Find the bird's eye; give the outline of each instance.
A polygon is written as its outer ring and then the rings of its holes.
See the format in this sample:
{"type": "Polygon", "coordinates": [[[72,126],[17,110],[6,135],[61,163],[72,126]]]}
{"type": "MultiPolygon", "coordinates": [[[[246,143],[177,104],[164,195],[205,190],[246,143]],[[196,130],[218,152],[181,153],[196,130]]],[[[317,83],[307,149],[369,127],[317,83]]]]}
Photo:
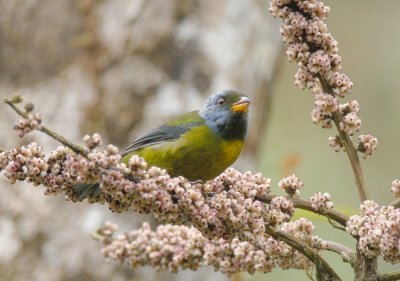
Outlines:
{"type": "Polygon", "coordinates": [[[223,98],[219,98],[217,103],[219,107],[220,106],[221,106],[225,104],[225,99],[223,98]]]}

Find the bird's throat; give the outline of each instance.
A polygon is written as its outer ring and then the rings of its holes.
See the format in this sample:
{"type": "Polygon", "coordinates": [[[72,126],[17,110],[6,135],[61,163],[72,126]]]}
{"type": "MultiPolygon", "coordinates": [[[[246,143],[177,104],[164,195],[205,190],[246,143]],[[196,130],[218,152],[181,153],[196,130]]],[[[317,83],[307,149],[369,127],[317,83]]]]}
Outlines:
{"type": "Polygon", "coordinates": [[[217,120],[216,125],[216,133],[225,140],[229,141],[238,140],[244,140],[247,130],[247,115],[240,113],[239,114],[235,114],[228,119],[226,120],[217,120]]]}

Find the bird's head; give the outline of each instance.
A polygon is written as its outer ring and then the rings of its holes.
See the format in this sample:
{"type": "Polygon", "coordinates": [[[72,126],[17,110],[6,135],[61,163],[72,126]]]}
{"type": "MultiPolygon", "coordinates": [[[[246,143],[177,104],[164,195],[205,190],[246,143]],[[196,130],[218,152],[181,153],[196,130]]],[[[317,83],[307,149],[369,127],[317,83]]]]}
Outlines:
{"type": "Polygon", "coordinates": [[[200,116],[203,117],[206,123],[213,131],[226,140],[235,140],[239,139],[243,140],[245,137],[247,129],[247,119],[250,100],[247,96],[237,91],[231,90],[227,90],[215,93],[208,99],[204,107],[199,112],[200,116]]]}

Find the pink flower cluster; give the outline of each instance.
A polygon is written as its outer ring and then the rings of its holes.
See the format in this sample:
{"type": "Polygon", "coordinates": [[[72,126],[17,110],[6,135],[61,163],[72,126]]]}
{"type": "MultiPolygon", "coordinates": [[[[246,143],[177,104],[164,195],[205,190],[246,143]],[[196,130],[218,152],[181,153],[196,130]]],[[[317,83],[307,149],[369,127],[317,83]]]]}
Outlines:
{"type": "Polygon", "coordinates": [[[347,223],[346,230],[354,236],[359,238],[359,249],[366,257],[371,258],[382,255],[385,260],[394,263],[400,262],[400,209],[397,209],[391,206],[379,206],[375,201],[365,201],[360,207],[361,215],[353,215],[347,223]]]}
{"type": "Polygon", "coordinates": [[[311,113],[311,114],[312,119],[315,124],[321,123],[322,128],[328,128],[332,127],[332,113],[336,111],[338,108],[338,103],[336,98],[335,98],[331,95],[323,93],[319,93],[315,95],[315,101],[314,106],[315,106],[311,113]]]}
{"type": "Polygon", "coordinates": [[[340,129],[346,132],[347,134],[352,135],[360,130],[362,121],[361,120],[358,115],[358,114],[360,110],[358,101],[354,100],[353,100],[341,105],[340,106],[340,112],[344,115],[343,119],[340,123],[340,129]]]}
{"type": "Polygon", "coordinates": [[[272,199],[269,205],[269,224],[272,225],[280,225],[284,222],[288,221],[292,217],[295,210],[293,202],[282,196],[277,196],[272,199]]]}
{"type": "Polygon", "coordinates": [[[158,226],[156,231],[152,231],[149,224],[145,222],[141,228],[115,236],[114,233],[118,230],[117,226],[111,223],[106,223],[104,227],[98,230],[99,238],[104,246],[102,250],[103,255],[108,259],[122,262],[126,260],[134,268],[146,265],[149,265],[157,270],[168,270],[172,272],[177,272],[178,268],[195,270],[202,265],[204,257],[205,245],[207,241],[198,230],[192,227],[172,225],[168,224],[158,226]]]}
{"type": "Polygon", "coordinates": [[[339,136],[335,136],[337,137],[330,137],[328,138],[328,142],[330,146],[335,152],[339,152],[339,151],[343,150],[343,146],[342,144],[339,136]]]}
{"type": "Polygon", "coordinates": [[[329,193],[325,193],[317,192],[314,196],[310,197],[311,206],[315,211],[319,211],[320,212],[325,213],[329,210],[333,208],[334,204],[331,200],[331,196],[329,193]]]}
{"type": "MultiPolygon", "coordinates": [[[[107,223],[104,227],[98,230],[99,239],[103,245],[102,253],[108,259],[126,263],[135,268],[140,266],[149,265],[158,270],[168,270],[175,273],[179,268],[195,270],[203,266],[211,266],[215,269],[229,276],[238,272],[247,272],[252,274],[256,272],[270,272],[273,268],[278,267],[285,269],[293,268],[300,269],[309,269],[313,264],[301,254],[286,244],[267,235],[260,235],[256,242],[243,241],[237,238],[230,240],[225,240],[221,238],[207,239],[194,227],[172,225],[168,224],[159,226],[153,232],[148,223],[144,223],[140,229],[134,230],[116,236],[117,226],[107,223]]],[[[313,235],[314,227],[312,223],[305,219],[301,219],[293,222],[287,222],[282,225],[282,230],[291,234],[305,243],[317,249],[325,249],[326,242],[313,235]]]]}
{"type": "Polygon", "coordinates": [[[92,135],[94,136],[85,135],[83,138],[84,143],[85,142],[86,147],[90,148],[88,149],[93,149],[97,147],[102,144],[101,136],[98,134],[96,133],[92,135]]]}
{"type": "Polygon", "coordinates": [[[393,181],[392,184],[391,190],[394,194],[396,198],[400,198],[400,180],[397,179],[393,181]]]}
{"type": "Polygon", "coordinates": [[[297,178],[294,174],[291,174],[291,175],[287,177],[280,180],[278,184],[280,188],[282,188],[288,195],[298,197],[300,196],[300,189],[305,185],[299,180],[301,179],[297,178]]]}
{"type": "Polygon", "coordinates": [[[26,180],[33,183],[35,185],[41,184],[43,180],[46,176],[49,167],[47,161],[43,158],[45,158],[45,154],[42,147],[39,147],[36,143],[32,143],[27,146],[24,146],[20,148],[15,148],[9,151],[0,153],[0,171],[4,170],[4,175],[8,178],[11,183],[15,183],[17,180],[21,181],[26,180]]]}
{"type": "Polygon", "coordinates": [[[19,136],[22,137],[26,134],[36,129],[40,129],[41,124],[42,120],[42,116],[39,112],[35,114],[28,114],[27,118],[22,118],[16,122],[16,123],[13,128],[13,129],[17,131],[19,136]]]}
{"type": "Polygon", "coordinates": [[[370,134],[366,134],[368,135],[360,135],[358,138],[359,142],[358,146],[358,150],[363,153],[363,158],[367,158],[368,157],[376,150],[377,150],[378,143],[378,139],[372,135],[370,134]]]}

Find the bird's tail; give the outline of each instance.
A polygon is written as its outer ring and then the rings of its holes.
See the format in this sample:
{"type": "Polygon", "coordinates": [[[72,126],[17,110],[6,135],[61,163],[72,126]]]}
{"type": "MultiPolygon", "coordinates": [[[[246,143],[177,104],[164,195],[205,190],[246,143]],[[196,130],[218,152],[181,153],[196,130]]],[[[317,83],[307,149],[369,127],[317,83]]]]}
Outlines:
{"type": "Polygon", "coordinates": [[[97,183],[93,184],[78,184],[73,187],[74,190],[76,195],[76,199],[79,201],[82,201],[86,198],[90,196],[94,196],[95,197],[100,195],[101,191],[100,185],[97,183]]]}

